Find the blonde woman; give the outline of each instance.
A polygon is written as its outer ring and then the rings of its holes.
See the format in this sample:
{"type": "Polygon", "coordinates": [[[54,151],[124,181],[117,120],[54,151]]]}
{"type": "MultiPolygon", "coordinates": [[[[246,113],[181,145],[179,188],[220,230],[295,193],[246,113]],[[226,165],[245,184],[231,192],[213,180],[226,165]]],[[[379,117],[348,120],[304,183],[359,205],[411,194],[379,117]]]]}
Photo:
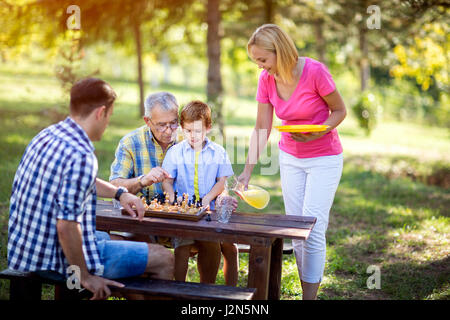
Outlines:
{"type": "Polygon", "coordinates": [[[252,171],[261,152],[265,147],[271,131],[274,111],[281,120],[283,125],[306,124],[322,124],[330,126],[326,131],[313,133],[283,133],[279,142],[280,175],[286,215],[316,216],[317,221],[307,241],[293,241],[294,249],[303,292],[303,299],[316,299],[319,286],[323,276],[326,254],[326,242],[325,235],[328,224],[329,214],[342,173],[343,162],[342,148],[336,128],[342,122],[346,115],[345,105],[326,66],[319,62],[307,57],[299,57],[293,41],[281,28],[273,24],[265,24],[258,28],[249,39],[247,50],[251,59],[262,69],[259,79],[256,98],[258,105],[256,124],[252,135],[248,156],[244,170],[238,180],[248,187],[252,171]]]}

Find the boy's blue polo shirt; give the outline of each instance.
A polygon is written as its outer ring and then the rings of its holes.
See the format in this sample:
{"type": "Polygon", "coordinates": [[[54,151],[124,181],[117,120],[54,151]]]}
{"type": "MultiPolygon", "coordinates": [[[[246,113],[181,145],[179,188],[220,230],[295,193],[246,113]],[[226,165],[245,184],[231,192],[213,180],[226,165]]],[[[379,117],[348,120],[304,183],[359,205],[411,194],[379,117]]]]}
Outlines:
{"type": "MultiPolygon", "coordinates": [[[[164,159],[162,166],[174,179],[174,191],[177,191],[179,196],[186,192],[191,200],[194,193],[195,157],[195,151],[185,139],[183,141],[169,148],[164,159]]],[[[203,198],[213,187],[216,183],[216,178],[227,176],[232,176],[234,173],[228,156],[224,148],[206,138],[206,144],[200,152],[198,159],[198,181],[199,195],[203,198]]],[[[211,209],[214,209],[214,200],[210,205],[211,209]]]]}

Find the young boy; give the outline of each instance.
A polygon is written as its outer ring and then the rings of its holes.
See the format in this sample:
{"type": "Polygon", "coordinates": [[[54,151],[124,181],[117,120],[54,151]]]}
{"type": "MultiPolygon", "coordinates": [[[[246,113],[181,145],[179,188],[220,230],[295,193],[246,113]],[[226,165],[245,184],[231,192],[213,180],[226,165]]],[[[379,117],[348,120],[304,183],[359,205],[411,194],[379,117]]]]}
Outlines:
{"type": "MultiPolygon", "coordinates": [[[[221,146],[209,140],[206,136],[212,128],[211,111],[207,104],[200,101],[191,101],[182,110],[180,114],[180,122],[185,139],[168,150],[163,162],[162,168],[168,172],[172,178],[164,180],[162,184],[163,189],[169,197],[170,202],[175,201],[175,190],[180,197],[185,193],[189,195],[189,200],[201,201],[202,206],[214,209],[215,198],[223,192],[227,178],[233,175],[232,167],[225,149],[221,146]]],[[[194,249],[194,241],[188,240],[174,239],[175,257],[175,280],[185,281],[191,249],[194,249]]],[[[238,254],[237,247],[231,243],[222,243],[221,248],[224,258],[224,269],[226,284],[234,286],[237,284],[238,262],[238,254]]],[[[216,267],[218,268],[220,261],[220,255],[216,267]]],[[[212,257],[204,257],[208,260],[212,257]]]]}

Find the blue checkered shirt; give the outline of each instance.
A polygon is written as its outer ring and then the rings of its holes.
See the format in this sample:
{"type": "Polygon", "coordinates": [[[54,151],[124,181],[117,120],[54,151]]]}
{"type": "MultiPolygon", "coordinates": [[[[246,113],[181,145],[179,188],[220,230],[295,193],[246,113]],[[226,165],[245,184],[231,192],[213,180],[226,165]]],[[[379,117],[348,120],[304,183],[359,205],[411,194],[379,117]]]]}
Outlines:
{"type": "Polygon", "coordinates": [[[95,218],[96,190],[95,185],[98,167],[93,145],[84,130],[69,117],[64,120],[43,130],[30,142],[21,160],[14,179],[10,204],[10,212],[8,242],[8,266],[12,269],[22,271],[52,270],[65,275],[68,264],[58,240],[56,224],[58,219],[78,222],[81,226],[82,236],[82,247],[88,270],[94,274],[101,275],[103,270],[95,238],[95,218]]]}
{"type": "MultiPolygon", "coordinates": [[[[167,151],[163,151],[162,147],[156,142],[150,129],[147,125],[145,125],[132,131],[121,139],[115,153],[115,159],[111,166],[111,172],[109,180],[111,181],[118,178],[128,179],[138,177],[149,173],[152,168],[161,166],[167,151]]],[[[139,191],[143,194],[149,193],[150,197],[159,194],[163,194],[162,183],[155,183],[139,191]]],[[[176,141],[169,144],[169,149],[176,141]]]]}

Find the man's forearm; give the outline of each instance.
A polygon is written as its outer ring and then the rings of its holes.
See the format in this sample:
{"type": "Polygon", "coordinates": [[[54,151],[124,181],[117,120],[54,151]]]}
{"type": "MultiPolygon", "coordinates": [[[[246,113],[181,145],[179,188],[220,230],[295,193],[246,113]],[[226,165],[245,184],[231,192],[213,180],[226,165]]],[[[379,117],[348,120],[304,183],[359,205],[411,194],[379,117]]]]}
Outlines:
{"type": "Polygon", "coordinates": [[[58,220],[56,225],[57,229],[58,236],[59,242],[63,250],[65,256],[69,264],[78,266],[80,269],[81,277],[84,278],[89,275],[86,265],[82,248],[82,235],[81,228],[79,223],[75,221],[62,220],[58,220]]]}
{"type": "Polygon", "coordinates": [[[122,186],[126,188],[127,188],[128,191],[133,194],[137,194],[141,189],[141,186],[138,180],[138,178],[134,178],[126,179],[122,178],[118,178],[111,181],[109,183],[117,187],[122,186]]]}
{"type": "Polygon", "coordinates": [[[99,178],[96,179],[96,184],[97,194],[99,197],[106,198],[114,198],[115,195],[117,191],[117,186],[113,184],[99,178]]]}

